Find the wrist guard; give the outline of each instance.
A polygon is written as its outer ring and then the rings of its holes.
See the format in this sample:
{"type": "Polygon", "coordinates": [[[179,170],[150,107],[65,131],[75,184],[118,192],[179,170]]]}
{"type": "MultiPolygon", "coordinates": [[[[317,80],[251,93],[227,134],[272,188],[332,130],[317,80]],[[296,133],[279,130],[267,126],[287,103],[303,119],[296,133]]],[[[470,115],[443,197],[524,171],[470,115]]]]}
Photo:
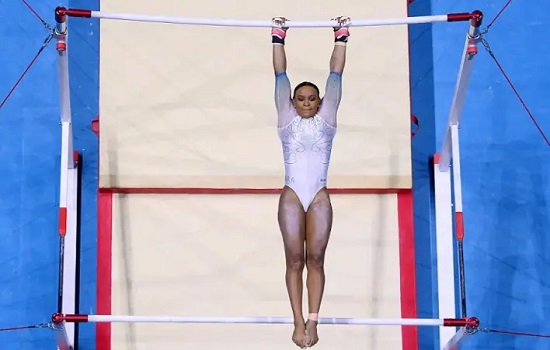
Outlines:
{"type": "Polygon", "coordinates": [[[341,28],[334,28],[334,32],[335,42],[341,42],[346,43],[348,42],[348,38],[350,34],[348,28],[344,27],[339,27],[341,28]]]}
{"type": "Polygon", "coordinates": [[[272,36],[272,43],[284,45],[285,43],[286,31],[280,28],[272,28],[271,34],[272,36]]]}

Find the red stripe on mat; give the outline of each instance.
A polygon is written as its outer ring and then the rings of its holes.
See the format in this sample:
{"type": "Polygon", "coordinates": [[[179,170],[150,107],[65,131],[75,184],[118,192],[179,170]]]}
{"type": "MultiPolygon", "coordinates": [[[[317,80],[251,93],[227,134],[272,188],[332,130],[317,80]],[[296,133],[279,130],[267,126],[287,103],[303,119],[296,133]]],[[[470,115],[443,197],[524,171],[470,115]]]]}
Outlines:
{"type": "MultiPolygon", "coordinates": [[[[112,274],[111,270],[112,266],[112,211],[113,201],[111,193],[98,193],[98,208],[97,219],[98,223],[97,242],[97,314],[111,314],[111,286],[112,274]]],[[[96,350],[111,350],[111,327],[110,323],[96,323],[96,350]]]]}
{"type": "MultiPolygon", "coordinates": [[[[407,191],[409,192],[397,194],[398,208],[399,244],[400,266],[401,298],[401,314],[402,318],[417,318],[416,272],[415,255],[415,244],[413,214],[413,200],[412,191],[407,191]]],[[[416,326],[402,326],[402,350],[414,350],[418,349],[418,332],[416,326]]]]}

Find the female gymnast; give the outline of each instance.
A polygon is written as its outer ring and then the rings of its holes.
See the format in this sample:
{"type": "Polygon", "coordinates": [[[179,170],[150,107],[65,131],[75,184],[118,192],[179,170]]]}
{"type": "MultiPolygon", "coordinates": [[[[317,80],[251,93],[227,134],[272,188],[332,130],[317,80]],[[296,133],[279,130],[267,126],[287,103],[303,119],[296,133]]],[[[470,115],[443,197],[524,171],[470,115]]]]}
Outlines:
{"type": "Polygon", "coordinates": [[[285,18],[277,17],[273,19],[272,37],[273,55],[273,66],[275,73],[275,101],[278,118],[278,134],[282,144],[285,168],[285,183],[279,200],[278,211],[278,220],[284,246],[286,265],[285,279],[294,320],[294,331],[291,340],[301,348],[310,347],[318,343],[317,321],[325,285],[324,258],[332,226],[333,214],[331,202],[326,186],[333,139],[337,128],[337,113],[341,98],[342,84],[342,75],[345,63],[350,21],[349,17],[340,17],[336,19],[338,26],[334,28],[334,46],[330,60],[330,69],[326,85],[325,95],[321,99],[318,87],[310,82],[303,82],[296,86],[291,97],[291,85],[286,73],[287,65],[285,49],[285,39],[286,35],[285,18]],[[307,267],[306,285],[308,294],[309,317],[305,322],[302,311],[303,267],[307,267]]]}

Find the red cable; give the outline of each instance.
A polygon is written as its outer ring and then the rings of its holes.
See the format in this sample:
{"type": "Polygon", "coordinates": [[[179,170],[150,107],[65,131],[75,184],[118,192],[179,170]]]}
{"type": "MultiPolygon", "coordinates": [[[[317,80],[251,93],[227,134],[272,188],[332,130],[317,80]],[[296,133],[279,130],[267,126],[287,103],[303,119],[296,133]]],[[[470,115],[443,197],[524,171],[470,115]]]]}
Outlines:
{"type": "Polygon", "coordinates": [[[493,20],[488,24],[485,30],[486,32],[495,22],[502,14],[510,4],[511,4],[512,0],[508,0],[508,1],[503,7],[497,14],[493,20]]]}
{"type": "Polygon", "coordinates": [[[528,336],[532,337],[545,338],[550,338],[550,335],[524,332],[510,331],[503,330],[489,329],[483,329],[484,332],[492,333],[496,333],[512,335],[528,336]]]}
{"type": "Polygon", "coordinates": [[[24,71],[5,97],[0,104],[0,110],[3,107],[15,90],[28,72],[29,70],[35,62],[46,47],[53,37],[52,33],[45,39],[44,43],[24,71]]]}
{"type": "Polygon", "coordinates": [[[550,146],[550,141],[547,137],[534,116],[522,98],[512,82],[506,73],[486,41],[483,40],[483,44],[488,52],[495,62],[497,66],[512,89],[529,116],[548,146],[550,146]]]}
{"type": "MultiPolygon", "coordinates": [[[[483,44],[488,52],[495,62],[497,66],[507,81],[526,111],[537,128],[548,145],[550,146],[550,143],[548,139],[533,115],[506,73],[503,68],[486,41],[482,39],[483,44]]],[[[502,334],[523,336],[543,338],[550,338],[550,335],[525,332],[511,331],[492,329],[483,329],[482,331],[489,333],[498,333],[502,334]]],[[[485,34],[489,29],[501,15],[507,7],[511,4],[512,0],[508,0],[508,1],[495,17],[490,23],[485,30],[485,34]]]]}
{"type": "MultiPolygon", "coordinates": [[[[504,77],[510,86],[537,129],[547,144],[550,147],[550,141],[540,126],[533,114],[530,110],[527,105],[510,79],[504,70],[502,66],[494,54],[486,40],[481,37],[481,41],[485,48],[488,52],[494,61],[504,77]]],[[[512,0],[508,0],[501,10],[499,11],[495,17],[489,24],[483,32],[482,35],[487,33],[489,29],[502,14],[510,4],[511,4],[512,0]]]]}
{"type": "Polygon", "coordinates": [[[35,11],[33,7],[25,0],[21,0],[27,7],[41,22],[47,29],[51,29],[50,27],[44,19],[39,15],[37,11],[35,11]]]}
{"type": "MultiPolygon", "coordinates": [[[[537,128],[548,145],[550,146],[550,143],[548,139],[537,122],[535,118],[529,109],[512,82],[511,81],[486,41],[482,38],[482,43],[488,52],[495,62],[497,66],[511,87],[533,122],[537,128]]],[[[492,329],[482,329],[483,332],[492,333],[498,333],[502,334],[523,336],[543,338],[550,338],[550,335],[546,334],[541,334],[525,332],[512,331],[492,329]]],[[[508,1],[486,28],[484,32],[486,34],[488,30],[495,22],[501,15],[507,7],[511,4],[512,0],[508,0],[508,1]]]]}
{"type": "Polygon", "coordinates": [[[35,325],[23,326],[16,327],[12,327],[0,328],[0,332],[11,331],[29,329],[38,328],[42,328],[47,326],[47,324],[39,324],[35,325]]]}
{"type": "MultiPolygon", "coordinates": [[[[42,52],[53,37],[52,33],[45,39],[44,43],[25,70],[5,97],[0,104],[0,109],[3,107],[30,69],[42,52]]],[[[52,31],[52,28],[38,13],[26,0],[21,0],[24,5],[29,9],[48,30],[52,31]]]]}

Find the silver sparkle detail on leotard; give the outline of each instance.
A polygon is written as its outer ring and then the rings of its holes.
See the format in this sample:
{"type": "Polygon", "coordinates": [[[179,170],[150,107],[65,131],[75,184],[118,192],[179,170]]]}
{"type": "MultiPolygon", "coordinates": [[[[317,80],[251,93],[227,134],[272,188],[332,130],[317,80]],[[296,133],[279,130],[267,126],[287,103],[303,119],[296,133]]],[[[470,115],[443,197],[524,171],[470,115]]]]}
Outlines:
{"type": "Polygon", "coordinates": [[[306,211],[319,190],[327,186],[327,177],[331,156],[333,141],[336,134],[336,114],[340,100],[341,82],[341,76],[336,73],[331,73],[327,81],[325,97],[317,115],[310,118],[303,118],[298,116],[290,100],[290,83],[284,73],[276,76],[276,103],[279,117],[278,126],[278,135],[281,141],[285,168],[285,185],[293,189],[306,211]]]}

